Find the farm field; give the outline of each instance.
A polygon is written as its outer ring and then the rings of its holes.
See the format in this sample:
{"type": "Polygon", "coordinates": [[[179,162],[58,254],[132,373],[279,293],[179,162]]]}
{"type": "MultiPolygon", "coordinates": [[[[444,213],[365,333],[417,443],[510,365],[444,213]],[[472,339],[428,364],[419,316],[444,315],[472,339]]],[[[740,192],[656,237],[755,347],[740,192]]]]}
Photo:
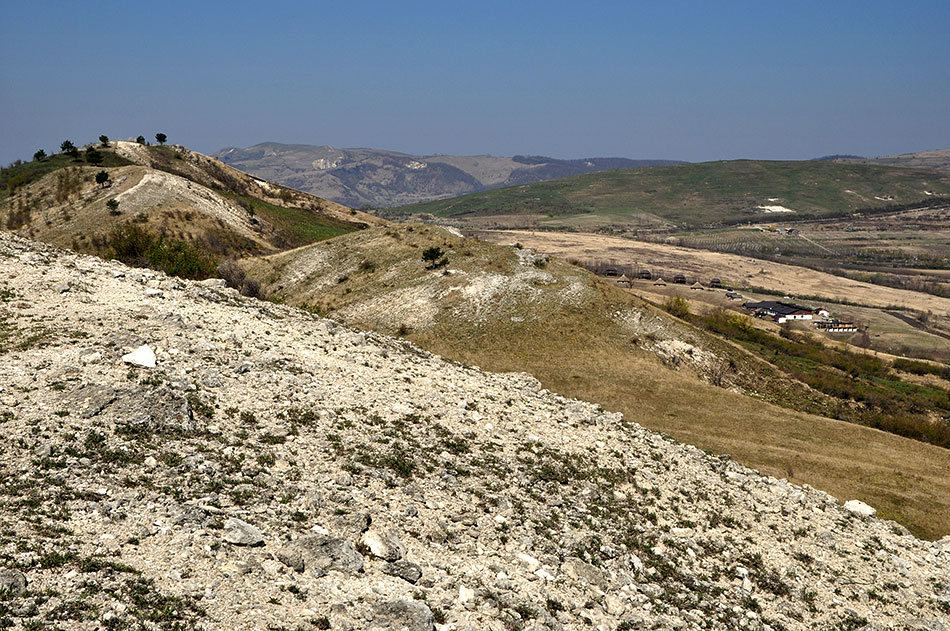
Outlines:
{"type": "Polygon", "coordinates": [[[758,288],[790,295],[814,297],[835,302],[844,300],[861,305],[882,308],[896,307],[916,311],[928,311],[941,316],[950,316],[950,299],[907,290],[879,286],[793,265],[726,253],[701,250],[663,243],[655,243],[599,234],[513,230],[509,231],[478,231],[478,237],[500,244],[520,243],[524,246],[562,258],[608,260],[644,267],[662,275],[685,274],[691,283],[697,280],[707,283],[712,276],[721,278],[724,284],[739,289],[751,290],[758,288]]]}
{"type": "MultiPolygon", "coordinates": [[[[640,269],[646,269],[670,282],[674,274],[683,273],[691,284],[698,280],[707,286],[711,278],[718,277],[725,286],[736,289],[751,300],[776,299],[776,294],[827,308],[840,319],[853,320],[871,326],[872,348],[896,354],[943,359],[950,358],[950,341],[939,334],[950,333],[950,299],[919,292],[870,284],[799,266],[726,253],[708,251],[668,244],[638,241],[626,238],[596,234],[529,231],[480,231],[478,237],[497,243],[516,243],[558,257],[584,263],[603,262],[640,269]],[[915,326],[894,315],[899,312],[915,326]]],[[[723,292],[690,290],[687,286],[671,284],[664,288],[653,287],[652,282],[634,282],[633,287],[637,293],[655,302],[661,302],[676,294],[716,306],[736,306],[737,302],[728,300],[723,292]]],[[[766,238],[775,237],[755,230],[766,238]]]]}
{"type": "Polygon", "coordinates": [[[806,266],[878,284],[950,296],[950,207],[913,210],[884,215],[863,215],[834,220],[762,223],[740,227],[674,232],[639,232],[638,239],[743,255],[806,266]]]}
{"type": "MultiPolygon", "coordinates": [[[[915,327],[888,310],[807,299],[803,301],[807,306],[827,309],[835,319],[857,323],[861,327],[867,327],[871,341],[871,348],[895,356],[950,358],[950,336],[944,337],[937,333],[928,332],[915,327]]],[[[741,308],[742,302],[776,300],[775,295],[746,291],[741,292],[742,300],[729,300],[724,290],[692,290],[687,286],[670,284],[665,287],[654,287],[651,281],[634,281],[630,290],[653,303],[662,305],[672,297],[679,296],[689,301],[694,310],[707,311],[721,307],[745,313],[741,308]]],[[[819,334],[810,323],[793,323],[794,329],[811,331],[827,340],[837,343],[844,342],[857,346],[862,334],[819,334]]],[[[780,326],[768,321],[758,321],[757,325],[766,330],[778,333],[780,326]]]]}

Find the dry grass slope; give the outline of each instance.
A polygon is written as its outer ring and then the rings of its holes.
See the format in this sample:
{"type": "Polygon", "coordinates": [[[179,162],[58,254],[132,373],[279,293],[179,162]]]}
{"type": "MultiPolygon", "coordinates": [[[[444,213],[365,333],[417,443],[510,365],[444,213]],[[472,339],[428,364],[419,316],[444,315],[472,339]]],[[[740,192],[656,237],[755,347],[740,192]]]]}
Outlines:
{"type": "Polygon", "coordinates": [[[408,225],[368,230],[273,256],[245,261],[250,275],[260,280],[272,296],[364,328],[401,334],[432,352],[494,371],[526,371],[536,376],[546,388],[621,411],[627,418],[713,452],[726,453],[761,471],[824,489],[843,500],[858,497],[925,537],[938,537],[950,531],[950,451],[827,418],[795,412],[760,400],[808,396],[799,384],[781,378],[757,361],[575,268],[524,249],[504,248],[457,236],[438,228],[408,225]],[[447,251],[448,265],[427,270],[420,253],[432,245],[447,251]],[[724,370],[718,358],[730,358],[737,368],[724,370]],[[671,352],[678,340],[690,344],[685,352],[671,352]]]}

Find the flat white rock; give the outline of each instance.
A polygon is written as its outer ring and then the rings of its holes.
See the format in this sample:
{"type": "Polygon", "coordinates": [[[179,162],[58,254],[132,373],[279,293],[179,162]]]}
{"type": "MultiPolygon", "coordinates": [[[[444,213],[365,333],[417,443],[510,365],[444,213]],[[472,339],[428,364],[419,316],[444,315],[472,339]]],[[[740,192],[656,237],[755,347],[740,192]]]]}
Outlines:
{"type": "Polygon", "coordinates": [[[849,500],[844,504],[844,508],[854,514],[863,517],[871,517],[875,515],[877,511],[872,507],[858,500],[849,500]]]}
{"type": "Polygon", "coordinates": [[[150,368],[156,367],[156,357],[154,351],[147,345],[142,345],[131,352],[121,357],[122,361],[134,365],[150,368]]]}

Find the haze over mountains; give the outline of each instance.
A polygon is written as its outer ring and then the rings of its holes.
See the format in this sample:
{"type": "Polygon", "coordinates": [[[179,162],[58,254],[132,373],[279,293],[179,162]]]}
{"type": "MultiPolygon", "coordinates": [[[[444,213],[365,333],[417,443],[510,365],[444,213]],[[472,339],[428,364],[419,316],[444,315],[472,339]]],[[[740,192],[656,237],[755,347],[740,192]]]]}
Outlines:
{"type": "Polygon", "coordinates": [[[682,161],[666,160],[636,160],[624,158],[592,158],[564,160],[541,156],[516,155],[512,157],[432,155],[416,155],[376,149],[338,149],[333,147],[266,142],[246,148],[228,147],[213,156],[245,172],[352,207],[373,206],[387,207],[445,198],[500,187],[531,183],[586,173],[615,169],[677,164],[682,161]]]}

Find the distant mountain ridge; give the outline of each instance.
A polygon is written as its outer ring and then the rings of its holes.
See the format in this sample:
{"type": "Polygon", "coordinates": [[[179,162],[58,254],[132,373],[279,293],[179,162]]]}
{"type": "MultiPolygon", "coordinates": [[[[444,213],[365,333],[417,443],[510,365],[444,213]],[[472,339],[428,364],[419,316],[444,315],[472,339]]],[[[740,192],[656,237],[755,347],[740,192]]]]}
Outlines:
{"type": "Polygon", "coordinates": [[[844,161],[856,163],[876,164],[886,166],[894,166],[939,169],[945,170],[950,169],[950,149],[941,150],[924,151],[874,158],[865,158],[846,156],[844,161]]]}
{"type": "Polygon", "coordinates": [[[541,156],[516,155],[512,157],[431,155],[418,155],[366,148],[338,149],[333,147],[266,142],[246,148],[229,147],[215,153],[214,157],[245,172],[352,207],[372,206],[387,207],[440,199],[501,187],[532,183],[581,174],[615,169],[680,164],[684,162],[671,160],[636,160],[624,158],[593,158],[564,160],[541,156]]]}

